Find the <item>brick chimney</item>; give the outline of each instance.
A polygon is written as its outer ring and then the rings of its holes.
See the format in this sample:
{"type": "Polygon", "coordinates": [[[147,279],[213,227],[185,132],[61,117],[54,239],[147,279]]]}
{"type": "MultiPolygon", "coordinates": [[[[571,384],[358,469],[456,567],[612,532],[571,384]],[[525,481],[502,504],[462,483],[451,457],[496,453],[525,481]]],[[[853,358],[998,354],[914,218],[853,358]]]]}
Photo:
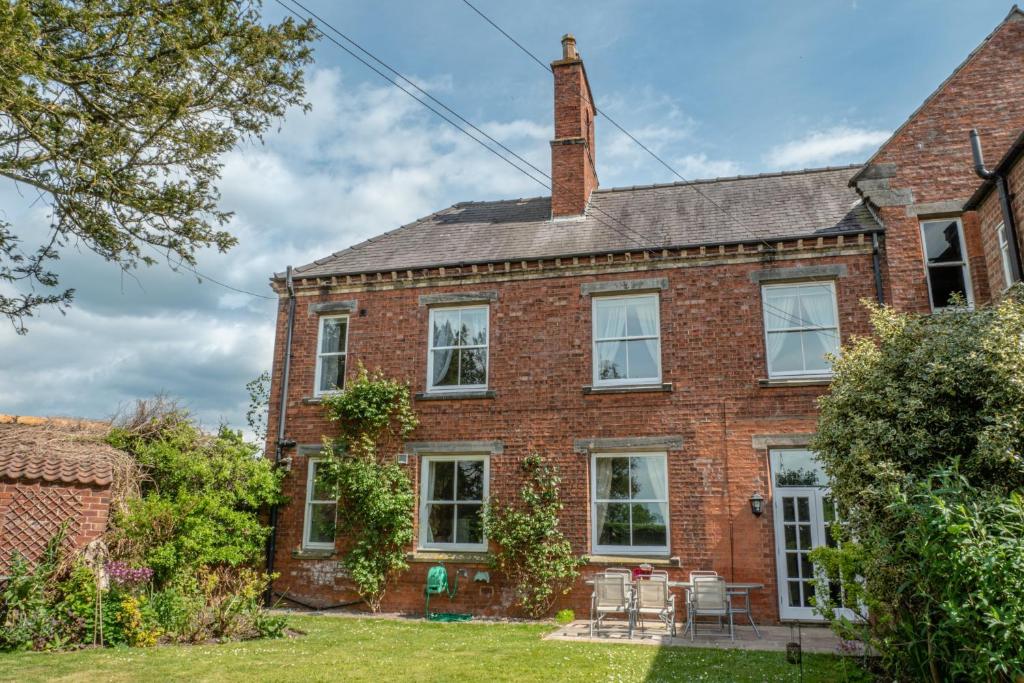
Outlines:
{"type": "Polygon", "coordinates": [[[551,207],[553,219],[583,216],[592,191],[598,186],[595,163],[594,140],[594,120],[595,108],[583,62],[577,51],[575,38],[569,33],[562,37],[562,58],[551,63],[554,79],[554,108],[555,138],[551,141],[552,161],[552,194],[551,207]]]}

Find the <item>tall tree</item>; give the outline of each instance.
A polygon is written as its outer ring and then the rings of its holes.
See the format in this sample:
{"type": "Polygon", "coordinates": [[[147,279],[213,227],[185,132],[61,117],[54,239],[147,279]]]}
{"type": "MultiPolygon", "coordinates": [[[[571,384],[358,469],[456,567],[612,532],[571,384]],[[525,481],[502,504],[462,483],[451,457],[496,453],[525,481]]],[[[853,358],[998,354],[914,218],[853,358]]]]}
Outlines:
{"type": "Polygon", "coordinates": [[[59,291],[58,276],[49,264],[58,257],[59,247],[73,239],[127,271],[165,256],[194,266],[196,250],[213,246],[225,252],[237,241],[224,227],[231,214],[218,207],[221,156],[242,139],[258,139],[291,106],[304,105],[303,67],[310,61],[313,26],[287,19],[275,25],[261,21],[259,0],[3,0],[0,4],[0,174],[29,189],[29,196],[49,205],[50,232],[42,244],[27,248],[16,227],[0,218],[0,311],[24,334],[24,320],[42,306],[56,306],[63,311],[71,302],[74,290],[59,291]]]}

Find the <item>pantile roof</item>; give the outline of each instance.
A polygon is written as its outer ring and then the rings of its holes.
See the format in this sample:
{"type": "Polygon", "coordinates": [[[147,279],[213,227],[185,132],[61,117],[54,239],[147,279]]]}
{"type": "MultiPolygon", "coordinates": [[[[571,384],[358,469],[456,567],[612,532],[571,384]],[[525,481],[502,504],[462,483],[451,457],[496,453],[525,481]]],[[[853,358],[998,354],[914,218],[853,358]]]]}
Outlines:
{"type": "Polygon", "coordinates": [[[585,217],[552,221],[550,217],[550,197],[461,203],[294,270],[295,277],[312,277],[394,271],[478,263],[513,261],[647,249],[780,240],[831,234],[878,231],[882,229],[848,181],[855,166],[734,177],[682,183],[595,190],[585,217]]]}
{"type": "Polygon", "coordinates": [[[47,482],[73,483],[108,487],[113,481],[113,465],[121,454],[102,440],[110,424],[83,420],[0,415],[0,479],[17,480],[41,480],[47,482]]]}

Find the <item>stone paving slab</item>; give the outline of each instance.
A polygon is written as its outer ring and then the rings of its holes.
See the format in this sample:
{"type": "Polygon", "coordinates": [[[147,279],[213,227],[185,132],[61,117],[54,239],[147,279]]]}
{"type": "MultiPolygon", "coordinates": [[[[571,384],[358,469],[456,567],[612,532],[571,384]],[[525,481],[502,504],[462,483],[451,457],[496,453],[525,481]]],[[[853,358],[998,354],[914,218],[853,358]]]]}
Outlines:
{"type": "Polygon", "coordinates": [[[544,639],[579,642],[616,643],[639,645],[672,646],[785,652],[787,643],[800,641],[804,652],[837,654],[841,653],[840,640],[829,628],[821,626],[793,626],[758,626],[762,638],[757,637],[749,625],[735,627],[735,640],[730,640],[727,636],[705,635],[703,625],[692,642],[689,634],[682,636],[682,624],[678,625],[677,636],[672,638],[661,624],[650,625],[642,631],[638,627],[630,640],[625,621],[605,621],[600,633],[591,639],[589,621],[577,620],[546,635],[544,639]]]}

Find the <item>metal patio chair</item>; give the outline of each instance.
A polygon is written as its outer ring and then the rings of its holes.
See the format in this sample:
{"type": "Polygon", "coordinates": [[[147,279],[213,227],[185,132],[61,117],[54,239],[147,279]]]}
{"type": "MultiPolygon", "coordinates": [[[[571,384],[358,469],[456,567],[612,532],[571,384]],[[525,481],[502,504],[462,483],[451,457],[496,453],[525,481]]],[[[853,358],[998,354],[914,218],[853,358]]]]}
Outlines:
{"type": "Polygon", "coordinates": [[[656,575],[639,578],[636,583],[636,596],[634,606],[634,612],[642,630],[644,629],[644,615],[652,615],[658,618],[665,626],[671,636],[676,636],[676,617],[675,596],[670,592],[667,572],[660,572],[656,575]]]}
{"type": "Polygon", "coordinates": [[[595,630],[599,632],[603,620],[608,616],[614,614],[622,614],[626,616],[628,637],[632,637],[634,618],[633,594],[628,574],[620,572],[605,572],[594,575],[594,589],[592,594],[590,620],[590,637],[594,636],[595,630]]]}
{"type": "Polygon", "coordinates": [[[717,617],[719,628],[714,632],[710,631],[703,633],[707,635],[725,636],[722,632],[723,619],[728,619],[729,627],[728,637],[735,641],[735,634],[732,611],[725,579],[717,576],[705,576],[694,576],[687,604],[687,628],[691,636],[691,642],[695,638],[699,617],[717,617]]]}

